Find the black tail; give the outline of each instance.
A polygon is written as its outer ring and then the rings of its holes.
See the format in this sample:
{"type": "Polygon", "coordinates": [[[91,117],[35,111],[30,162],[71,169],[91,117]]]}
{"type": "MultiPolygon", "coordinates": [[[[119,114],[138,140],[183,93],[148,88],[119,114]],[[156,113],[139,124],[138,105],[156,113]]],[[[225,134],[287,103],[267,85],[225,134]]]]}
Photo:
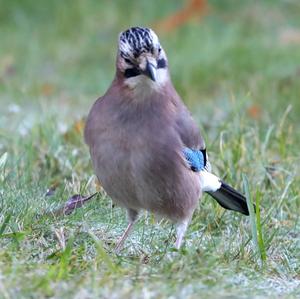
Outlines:
{"type": "MultiPolygon", "coordinates": [[[[221,188],[214,192],[206,192],[209,194],[215,199],[217,200],[217,201],[223,208],[235,211],[237,211],[245,215],[249,215],[249,212],[246,199],[243,195],[230,186],[223,182],[222,183],[221,188]]],[[[254,206],[254,212],[255,210],[255,204],[254,206]]]]}

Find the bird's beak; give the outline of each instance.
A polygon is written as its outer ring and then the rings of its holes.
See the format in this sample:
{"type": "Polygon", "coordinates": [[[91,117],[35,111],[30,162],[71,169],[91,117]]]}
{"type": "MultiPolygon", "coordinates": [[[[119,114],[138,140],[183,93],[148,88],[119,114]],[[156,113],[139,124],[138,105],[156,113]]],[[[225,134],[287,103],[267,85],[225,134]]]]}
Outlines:
{"type": "Polygon", "coordinates": [[[151,79],[151,80],[155,82],[156,80],[156,70],[157,72],[155,65],[154,65],[150,62],[147,60],[146,65],[146,67],[143,73],[145,75],[151,79]]]}

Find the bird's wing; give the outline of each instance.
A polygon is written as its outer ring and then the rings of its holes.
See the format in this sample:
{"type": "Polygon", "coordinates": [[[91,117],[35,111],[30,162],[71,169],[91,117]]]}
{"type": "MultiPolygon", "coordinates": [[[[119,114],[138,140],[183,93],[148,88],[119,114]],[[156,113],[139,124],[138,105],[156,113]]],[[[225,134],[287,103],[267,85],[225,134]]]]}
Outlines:
{"type": "Polygon", "coordinates": [[[177,131],[181,138],[182,142],[186,147],[194,149],[205,149],[205,143],[200,133],[200,131],[187,108],[182,104],[181,103],[176,119],[177,131]]]}
{"type": "Polygon", "coordinates": [[[184,145],[183,152],[185,157],[187,161],[190,165],[192,170],[197,172],[205,168],[207,171],[211,171],[211,167],[207,156],[205,143],[200,133],[200,131],[191,114],[184,104],[179,100],[177,104],[178,110],[176,120],[176,130],[179,135],[183,145],[184,145]]]}
{"type": "Polygon", "coordinates": [[[198,172],[205,169],[207,164],[206,150],[196,150],[189,148],[185,147],[183,150],[183,151],[185,158],[189,164],[192,171],[197,172],[198,172]]]}

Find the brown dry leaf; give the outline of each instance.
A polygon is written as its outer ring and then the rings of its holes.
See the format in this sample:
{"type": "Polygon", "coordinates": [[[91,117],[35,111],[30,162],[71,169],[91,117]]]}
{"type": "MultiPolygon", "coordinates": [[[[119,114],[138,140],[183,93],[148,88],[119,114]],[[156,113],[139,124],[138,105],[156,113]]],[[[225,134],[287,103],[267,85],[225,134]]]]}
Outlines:
{"type": "Polygon", "coordinates": [[[80,134],[82,134],[85,126],[85,121],[82,117],[81,119],[76,121],[73,126],[76,132],[80,134]]]}
{"type": "Polygon", "coordinates": [[[76,140],[76,139],[78,135],[82,136],[83,134],[84,129],[85,125],[85,118],[81,118],[81,119],[75,121],[69,129],[64,133],[64,137],[66,141],[72,141],[76,140]]]}
{"type": "Polygon", "coordinates": [[[54,93],[55,89],[55,88],[52,84],[48,83],[44,83],[41,87],[41,94],[44,96],[50,96],[54,93]]]}
{"type": "Polygon", "coordinates": [[[253,104],[253,105],[250,106],[247,110],[248,115],[253,119],[259,119],[261,116],[262,110],[261,112],[261,107],[258,105],[253,104]]]}
{"type": "Polygon", "coordinates": [[[279,34],[279,42],[284,45],[296,44],[300,44],[300,29],[292,28],[286,28],[288,29],[281,30],[279,34]]]}
{"type": "Polygon", "coordinates": [[[208,0],[187,0],[185,6],[180,10],[160,21],[156,23],[153,27],[158,31],[168,32],[172,31],[188,22],[192,18],[197,16],[201,16],[206,13],[208,8],[207,1],[208,0]]]}
{"type": "Polygon", "coordinates": [[[92,194],[92,195],[85,197],[79,194],[74,195],[70,198],[69,198],[67,202],[64,206],[63,209],[63,213],[66,215],[68,215],[72,213],[76,208],[80,208],[81,207],[88,201],[94,197],[97,193],[92,194]]]}
{"type": "Polygon", "coordinates": [[[51,211],[46,214],[48,215],[53,215],[57,216],[62,215],[69,215],[76,209],[81,207],[87,202],[93,198],[97,194],[97,192],[89,196],[83,196],[79,194],[76,194],[69,198],[66,203],[54,211],[51,211]]]}

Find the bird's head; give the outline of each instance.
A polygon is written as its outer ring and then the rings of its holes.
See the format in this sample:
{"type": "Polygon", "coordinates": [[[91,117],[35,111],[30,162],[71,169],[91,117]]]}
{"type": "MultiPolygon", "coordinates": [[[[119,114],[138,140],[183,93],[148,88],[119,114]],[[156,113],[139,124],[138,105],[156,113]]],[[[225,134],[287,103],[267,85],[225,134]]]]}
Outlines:
{"type": "Polygon", "coordinates": [[[117,61],[117,70],[120,75],[123,76],[125,84],[131,87],[145,84],[150,85],[153,87],[162,85],[168,77],[167,63],[167,59],[164,51],[160,44],[158,37],[151,29],[139,27],[133,27],[121,33],[119,37],[119,43],[117,61]]]}

